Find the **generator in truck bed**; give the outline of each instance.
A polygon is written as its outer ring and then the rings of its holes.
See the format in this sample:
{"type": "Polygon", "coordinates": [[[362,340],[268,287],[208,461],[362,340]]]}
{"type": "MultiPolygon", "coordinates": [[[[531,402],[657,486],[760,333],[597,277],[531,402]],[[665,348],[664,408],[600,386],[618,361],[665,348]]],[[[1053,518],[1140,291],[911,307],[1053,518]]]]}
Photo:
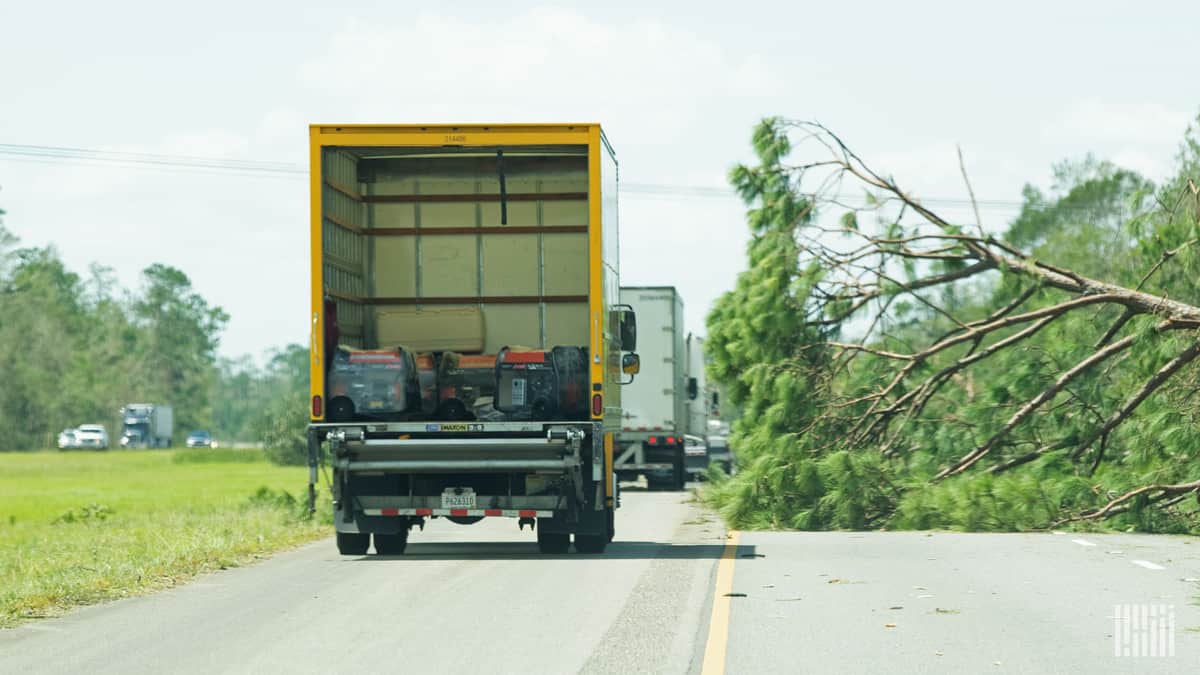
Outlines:
{"type": "Polygon", "coordinates": [[[618,298],[617,164],[598,124],[567,125],[315,125],[310,128],[312,288],[311,421],[309,428],[310,508],[314,500],[320,462],[331,464],[336,545],[344,555],[403,553],[410,532],[436,517],[467,525],[487,517],[510,517],[532,528],[543,553],[564,553],[573,541],[578,552],[601,553],[615,533],[614,437],[621,423],[621,387],[639,371],[634,315],[618,298]]]}

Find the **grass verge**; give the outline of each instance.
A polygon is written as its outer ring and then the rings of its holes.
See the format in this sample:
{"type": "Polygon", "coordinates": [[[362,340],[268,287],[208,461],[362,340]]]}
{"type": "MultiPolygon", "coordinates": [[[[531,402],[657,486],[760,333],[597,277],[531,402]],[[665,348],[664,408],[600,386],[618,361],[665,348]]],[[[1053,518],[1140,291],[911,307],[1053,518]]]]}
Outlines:
{"type": "Polygon", "coordinates": [[[10,627],[29,619],[59,615],[72,607],[171,587],[200,573],[245,564],[269,553],[328,535],[328,523],[305,518],[301,502],[307,481],[306,468],[274,466],[260,456],[219,454],[198,460],[188,451],[115,451],[104,453],[0,453],[0,627],[10,627]]]}

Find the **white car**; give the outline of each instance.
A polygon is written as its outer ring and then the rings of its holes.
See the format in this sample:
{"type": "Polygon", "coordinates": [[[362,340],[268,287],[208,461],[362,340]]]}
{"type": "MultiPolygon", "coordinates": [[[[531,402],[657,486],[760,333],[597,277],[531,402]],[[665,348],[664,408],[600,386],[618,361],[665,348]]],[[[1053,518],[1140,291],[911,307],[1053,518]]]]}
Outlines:
{"type": "Polygon", "coordinates": [[[57,445],[60,450],[75,449],[79,447],[76,435],[77,429],[64,429],[58,436],[57,441],[57,445]]]}
{"type": "Polygon", "coordinates": [[[109,440],[107,432],[103,425],[93,424],[81,425],[75,432],[76,447],[87,449],[107,449],[109,445],[109,440]]]}

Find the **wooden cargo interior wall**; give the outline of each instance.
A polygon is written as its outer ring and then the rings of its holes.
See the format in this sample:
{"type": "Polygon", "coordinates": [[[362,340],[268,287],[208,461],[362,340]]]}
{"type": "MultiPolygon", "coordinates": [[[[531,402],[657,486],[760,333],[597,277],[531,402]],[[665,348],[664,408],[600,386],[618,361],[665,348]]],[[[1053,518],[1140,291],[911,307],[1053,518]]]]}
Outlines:
{"type": "Polygon", "coordinates": [[[337,300],[343,345],[374,348],[403,344],[415,349],[494,353],[508,344],[543,348],[588,345],[588,183],[586,147],[506,148],[501,159],[494,149],[327,148],[324,152],[325,292],[337,300]]]}

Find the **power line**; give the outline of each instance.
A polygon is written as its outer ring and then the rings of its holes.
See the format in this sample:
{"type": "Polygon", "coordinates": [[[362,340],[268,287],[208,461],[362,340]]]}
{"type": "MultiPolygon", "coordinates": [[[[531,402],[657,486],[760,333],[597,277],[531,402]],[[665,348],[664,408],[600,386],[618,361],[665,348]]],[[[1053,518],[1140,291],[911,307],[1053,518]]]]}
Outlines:
{"type": "MultiPolygon", "coordinates": [[[[75,164],[87,166],[120,166],[132,168],[163,169],[179,169],[247,175],[294,176],[307,176],[308,168],[304,165],[278,161],[246,160],[186,155],[115,151],[84,148],[25,144],[0,144],[0,160],[75,164]]],[[[698,198],[741,200],[733,189],[711,186],[641,183],[621,183],[621,193],[635,197],[698,198]]],[[[1023,205],[1023,201],[984,199],[976,201],[980,208],[991,210],[1019,210],[1023,205]]],[[[921,199],[922,203],[947,207],[971,207],[970,199],[929,197],[921,199]]],[[[842,200],[866,201],[864,196],[837,195],[842,200]]]]}
{"type": "Polygon", "coordinates": [[[81,161],[130,165],[173,166],[222,170],[232,169],[242,171],[304,175],[308,172],[304,166],[280,162],[245,160],[178,155],[124,152],[50,146],[7,144],[0,144],[0,156],[61,160],[70,163],[81,161]]]}

